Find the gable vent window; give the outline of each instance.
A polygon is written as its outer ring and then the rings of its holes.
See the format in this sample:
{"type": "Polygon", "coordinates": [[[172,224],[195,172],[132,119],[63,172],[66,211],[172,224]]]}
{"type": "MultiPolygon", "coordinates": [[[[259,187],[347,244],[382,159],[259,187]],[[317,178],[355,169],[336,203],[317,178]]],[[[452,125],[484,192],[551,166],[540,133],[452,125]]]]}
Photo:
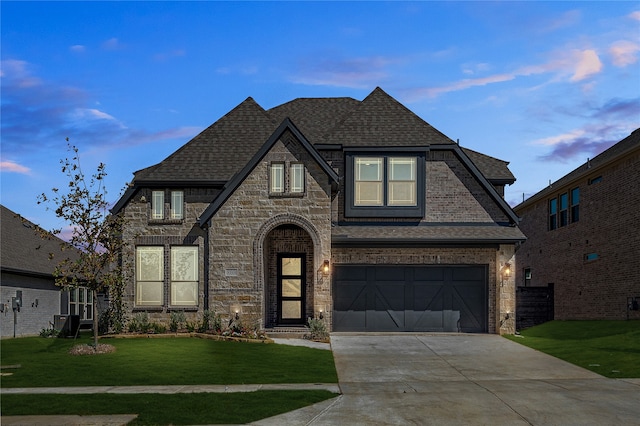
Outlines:
{"type": "Polygon", "coordinates": [[[394,217],[419,218],[424,217],[425,205],[425,165],[424,154],[409,153],[381,155],[364,154],[347,154],[346,161],[346,179],[345,190],[347,202],[345,204],[345,217],[394,217]]]}
{"type": "Polygon", "coordinates": [[[270,192],[274,194],[280,193],[284,192],[284,163],[272,163],[270,170],[270,192]]]}
{"type": "Polygon", "coordinates": [[[184,219],[184,195],[183,191],[171,191],[171,198],[170,213],[171,219],[184,219]]]}
{"type": "Polygon", "coordinates": [[[300,163],[293,163],[290,167],[290,192],[295,193],[300,193],[304,192],[304,165],[300,163]]]}
{"type": "Polygon", "coordinates": [[[304,195],[305,189],[305,169],[304,164],[292,162],[274,162],[269,165],[269,195],[276,197],[299,197],[304,195]]]}
{"type": "Polygon", "coordinates": [[[152,219],[164,219],[164,191],[152,191],[152,219]]]}

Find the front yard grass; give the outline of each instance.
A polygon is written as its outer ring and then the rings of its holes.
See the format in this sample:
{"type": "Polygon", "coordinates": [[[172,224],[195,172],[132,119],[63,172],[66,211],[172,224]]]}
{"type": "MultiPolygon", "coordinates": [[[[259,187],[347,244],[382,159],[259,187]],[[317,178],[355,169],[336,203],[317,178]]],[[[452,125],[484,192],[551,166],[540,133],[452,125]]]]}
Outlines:
{"type": "Polygon", "coordinates": [[[217,394],[211,393],[173,394],[102,394],[60,395],[47,394],[39,395],[2,395],[2,416],[27,415],[49,415],[74,414],[78,415],[115,414],[138,414],[137,418],[128,425],[164,425],[231,424],[244,424],[290,411],[334,397],[333,393],[322,390],[308,391],[265,391],[217,394]]]}
{"type": "Polygon", "coordinates": [[[14,375],[2,377],[1,387],[115,386],[156,385],[243,384],[300,383],[337,383],[337,376],[331,351],[303,347],[272,344],[259,344],[191,338],[153,338],[101,339],[101,343],[108,343],[116,347],[116,351],[109,354],[73,356],[68,353],[73,344],[92,342],[90,336],[84,336],[76,341],[69,339],[33,337],[1,340],[1,365],[21,365],[19,369],[9,370],[14,375]]]}
{"type": "Polygon", "coordinates": [[[628,321],[553,321],[521,331],[521,337],[513,336],[505,336],[516,342],[546,353],[592,371],[609,378],[640,378],[640,320],[628,321]]]}
{"type": "MultiPolygon", "coordinates": [[[[0,340],[1,365],[19,367],[2,370],[1,388],[27,387],[170,385],[305,383],[337,383],[337,376],[331,351],[295,346],[224,341],[194,338],[152,338],[102,339],[101,343],[108,343],[116,347],[116,351],[108,354],[75,356],[69,354],[70,348],[78,343],[91,343],[91,336],[83,336],[79,340],[35,337],[0,340]]],[[[3,416],[17,415],[92,414],[138,414],[138,418],[131,424],[230,424],[247,423],[296,409],[334,397],[334,393],[323,390],[299,391],[265,391],[234,393],[149,394],[16,394],[2,395],[0,408],[3,416]]]]}

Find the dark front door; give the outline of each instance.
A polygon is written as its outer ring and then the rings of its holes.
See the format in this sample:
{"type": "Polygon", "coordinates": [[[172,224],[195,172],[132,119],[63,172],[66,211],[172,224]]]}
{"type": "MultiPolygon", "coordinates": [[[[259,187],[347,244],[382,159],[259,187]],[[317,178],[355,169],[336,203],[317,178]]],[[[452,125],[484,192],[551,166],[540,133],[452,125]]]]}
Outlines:
{"type": "Polygon", "coordinates": [[[278,287],[278,320],[280,324],[304,324],[305,313],[304,311],[305,289],[305,267],[306,263],[305,254],[278,254],[278,269],[277,273],[278,287]]]}
{"type": "Polygon", "coordinates": [[[400,266],[392,265],[338,265],[334,271],[334,331],[422,331],[463,332],[486,332],[488,316],[487,267],[482,265],[441,266],[413,265],[400,266]]]}

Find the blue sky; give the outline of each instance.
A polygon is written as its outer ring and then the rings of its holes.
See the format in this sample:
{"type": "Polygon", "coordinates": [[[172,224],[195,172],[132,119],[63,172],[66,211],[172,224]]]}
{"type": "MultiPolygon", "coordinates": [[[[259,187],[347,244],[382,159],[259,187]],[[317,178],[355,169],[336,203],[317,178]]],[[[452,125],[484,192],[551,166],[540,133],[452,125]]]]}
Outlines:
{"type": "Polygon", "coordinates": [[[68,155],[66,137],[79,148],[85,172],[92,172],[100,161],[107,165],[109,198],[114,203],[134,171],[156,164],[250,95],[266,109],[298,97],[348,96],[361,100],[378,86],[462,146],[508,161],[518,181],[507,189],[505,198],[512,206],[535,193],[640,127],[640,2],[204,2],[0,2],[1,25],[1,203],[48,229],[61,227],[53,212],[36,203],[36,195],[67,183],[60,171],[59,160],[68,155]]]}

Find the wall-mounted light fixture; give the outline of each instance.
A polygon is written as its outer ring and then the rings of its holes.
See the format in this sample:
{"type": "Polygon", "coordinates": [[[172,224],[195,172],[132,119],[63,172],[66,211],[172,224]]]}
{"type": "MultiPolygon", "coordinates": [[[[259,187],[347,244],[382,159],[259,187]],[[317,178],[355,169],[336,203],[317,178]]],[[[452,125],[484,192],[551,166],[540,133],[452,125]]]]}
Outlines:
{"type": "Polygon", "coordinates": [[[506,263],[504,266],[502,271],[504,279],[505,278],[509,278],[511,274],[511,267],[510,263],[506,263]]]}
{"type": "Polygon", "coordinates": [[[140,199],[140,201],[144,203],[145,201],[146,203],[146,198],[143,194],[140,199]]]}
{"type": "Polygon", "coordinates": [[[40,301],[36,298],[34,302],[32,303],[32,307],[38,307],[39,302],[40,301]]]}
{"type": "Polygon", "coordinates": [[[319,310],[319,319],[323,319],[324,317],[323,309],[321,307],[319,310]]]}
{"type": "Polygon", "coordinates": [[[324,260],[323,265],[322,263],[321,271],[324,276],[328,276],[330,271],[330,264],[329,260],[324,260]]]}
{"type": "Polygon", "coordinates": [[[239,318],[239,312],[237,309],[235,312],[235,319],[238,320],[239,318]]]}

